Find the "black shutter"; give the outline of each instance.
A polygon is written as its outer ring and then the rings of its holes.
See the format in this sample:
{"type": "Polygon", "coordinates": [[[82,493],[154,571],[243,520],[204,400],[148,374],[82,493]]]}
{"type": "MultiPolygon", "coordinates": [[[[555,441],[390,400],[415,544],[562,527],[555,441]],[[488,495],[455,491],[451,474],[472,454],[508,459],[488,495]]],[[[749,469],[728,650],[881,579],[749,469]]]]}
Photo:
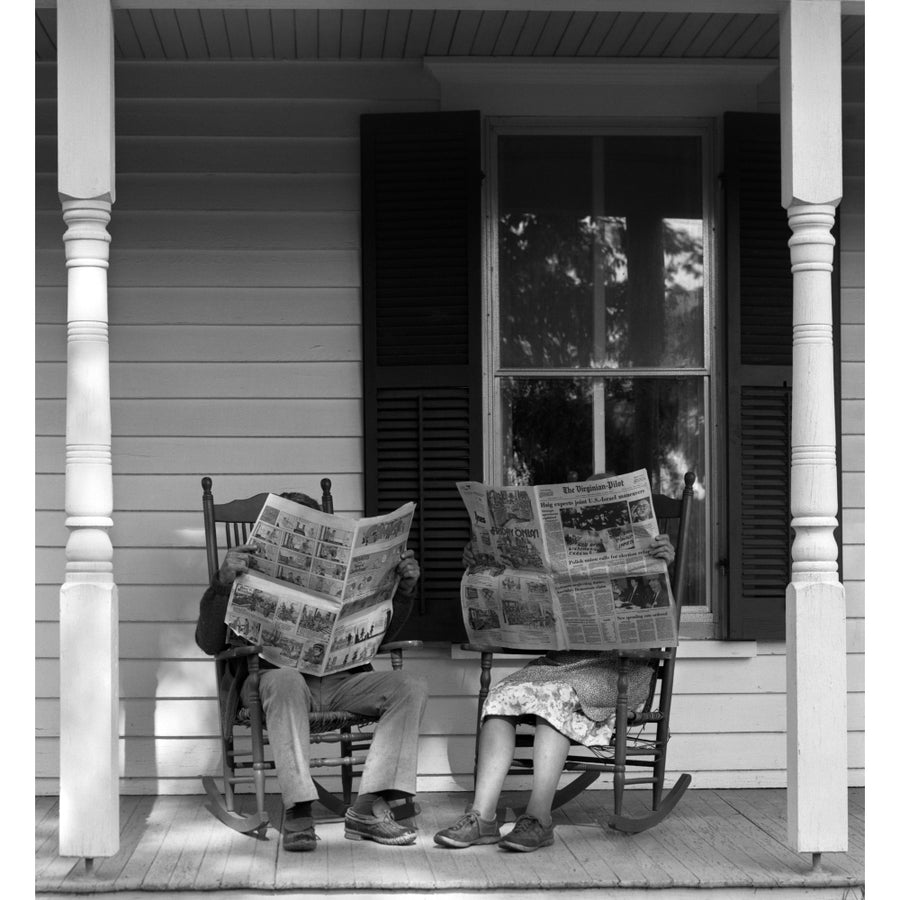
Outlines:
{"type": "MultiPolygon", "coordinates": [[[[728,365],[728,419],[729,589],[724,635],[728,639],[784,640],[785,636],[785,591],[791,576],[790,449],[793,289],[788,241],[791,233],[781,201],[780,124],[778,115],[726,113],[724,118],[728,365]]],[[[839,360],[839,304],[835,302],[835,358],[839,360]]],[[[836,251],[833,291],[837,302],[839,280],[836,251]]]]}
{"type": "Polygon", "coordinates": [[[727,257],[728,411],[729,592],[724,635],[730,639],[783,639],[785,635],[785,590],[790,577],[790,427],[793,296],[788,243],[790,232],[780,198],[780,136],[778,115],[725,114],[725,185],[727,257]]]}
{"type": "Polygon", "coordinates": [[[481,359],[480,117],[478,112],[362,115],[361,119],[362,294],[363,314],[365,504],[367,515],[383,514],[412,499],[418,504],[410,542],[423,568],[418,603],[401,637],[441,641],[465,641],[459,598],[462,550],[469,535],[468,518],[455,486],[457,480],[482,480],[481,359]]]}

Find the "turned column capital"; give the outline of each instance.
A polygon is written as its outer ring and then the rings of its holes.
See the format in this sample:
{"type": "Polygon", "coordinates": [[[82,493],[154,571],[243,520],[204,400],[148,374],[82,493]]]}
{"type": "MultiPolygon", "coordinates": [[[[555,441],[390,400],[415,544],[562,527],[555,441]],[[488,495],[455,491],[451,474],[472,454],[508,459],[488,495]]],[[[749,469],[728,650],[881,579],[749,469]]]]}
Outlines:
{"type": "Polygon", "coordinates": [[[792,266],[792,272],[797,273],[806,270],[814,270],[830,272],[833,270],[833,253],[836,242],[832,232],[835,221],[835,204],[806,204],[794,202],[787,210],[788,225],[793,233],[788,242],[792,266]]]}
{"type": "Polygon", "coordinates": [[[105,270],[109,268],[109,247],[112,240],[107,228],[111,218],[111,202],[103,199],[71,199],[62,201],[62,214],[66,227],[63,238],[67,269],[80,268],[97,268],[105,270]]]}

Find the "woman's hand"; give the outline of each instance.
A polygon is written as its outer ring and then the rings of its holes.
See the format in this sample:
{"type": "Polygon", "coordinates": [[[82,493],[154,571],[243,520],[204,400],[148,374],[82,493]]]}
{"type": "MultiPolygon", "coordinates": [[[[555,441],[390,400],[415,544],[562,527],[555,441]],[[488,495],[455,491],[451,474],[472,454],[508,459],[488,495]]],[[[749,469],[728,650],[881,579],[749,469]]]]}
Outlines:
{"type": "Polygon", "coordinates": [[[675,550],[668,535],[664,534],[659,534],[652,539],[648,547],[649,555],[655,558],[665,560],[667,565],[671,565],[675,558],[675,550]]]}
{"type": "Polygon", "coordinates": [[[397,566],[397,571],[400,576],[398,589],[404,593],[411,594],[415,588],[420,576],[420,569],[413,550],[407,549],[401,553],[400,561],[397,566]]]}
{"type": "Polygon", "coordinates": [[[236,577],[249,570],[249,559],[256,549],[254,544],[244,544],[230,548],[227,552],[218,572],[218,579],[224,585],[231,585],[236,577]]]}
{"type": "Polygon", "coordinates": [[[470,540],[466,545],[464,549],[462,558],[463,566],[467,569],[476,563],[476,558],[472,546],[472,541],[470,540]]]}

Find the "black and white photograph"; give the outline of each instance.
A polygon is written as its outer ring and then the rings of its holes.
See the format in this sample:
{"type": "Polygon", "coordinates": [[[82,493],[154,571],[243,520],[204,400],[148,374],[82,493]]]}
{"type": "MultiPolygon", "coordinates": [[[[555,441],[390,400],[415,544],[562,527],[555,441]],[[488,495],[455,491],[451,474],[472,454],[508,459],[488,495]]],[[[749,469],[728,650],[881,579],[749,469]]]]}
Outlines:
{"type": "Polygon", "coordinates": [[[900,4],[874,0],[38,0],[4,4],[7,40],[8,354],[9,417],[34,465],[11,463],[8,480],[34,512],[33,546],[6,545],[35,577],[10,597],[34,596],[33,656],[12,669],[34,674],[33,776],[35,853],[12,846],[32,831],[13,826],[8,853],[26,884],[5,883],[9,897],[210,900],[260,897],[544,900],[862,900],[880,895],[891,788],[866,798],[867,760],[893,746],[878,693],[895,602],[883,574],[893,471],[875,461],[894,447],[886,341],[895,341],[896,289],[885,281],[897,228],[883,218],[898,183],[891,42],[900,39],[900,4]]]}

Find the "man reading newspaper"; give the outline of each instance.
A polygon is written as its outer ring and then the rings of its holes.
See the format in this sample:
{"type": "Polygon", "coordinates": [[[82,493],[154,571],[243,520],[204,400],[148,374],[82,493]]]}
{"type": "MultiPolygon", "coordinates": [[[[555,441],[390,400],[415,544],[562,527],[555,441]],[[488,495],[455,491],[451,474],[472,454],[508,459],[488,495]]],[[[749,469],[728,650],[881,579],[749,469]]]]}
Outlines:
{"type": "MultiPolygon", "coordinates": [[[[413,796],[416,785],[419,728],[427,699],[426,682],[401,669],[377,673],[369,663],[321,676],[301,673],[298,668],[274,665],[263,657],[260,661],[259,691],[285,809],[282,842],[287,851],[313,851],[317,842],[311,804],[318,794],[309,771],[309,710],[340,710],[378,716],[379,720],[365,764],[357,797],[345,816],[345,837],[391,845],[407,845],[416,842],[416,830],[395,820],[384,797],[413,796]]],[[[212,656],[228,647],[229,633],[226,619],[235,579],[248,576],[251,569],[259,569],[255,556],[261,544],[250,543],[229,549],[214,579],[203,595],[195,635],[198,646],[212,656]]],[[[420,570],[412,549],[399,550],[395,574],[399,579],[384,640],[392,640],[409,617],[420,570]]],[[[317,511],[319,504],[303,493],[287,493],[279,496],[317,511]]],[[[232,631],[239,634],[242,617],[229,615],[232,631]]]]}

